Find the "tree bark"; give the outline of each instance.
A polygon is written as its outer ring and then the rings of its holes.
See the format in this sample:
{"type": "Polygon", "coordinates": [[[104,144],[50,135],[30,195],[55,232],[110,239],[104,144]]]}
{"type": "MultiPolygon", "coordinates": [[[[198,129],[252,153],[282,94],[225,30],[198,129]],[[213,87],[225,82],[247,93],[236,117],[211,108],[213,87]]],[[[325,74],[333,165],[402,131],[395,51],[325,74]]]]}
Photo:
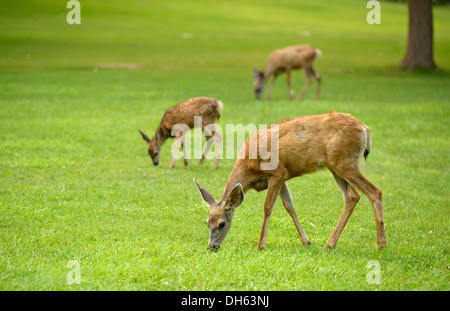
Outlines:
{"type": "Polygon", "coordinates": [[[406,53],[403,59],[398,66],[405,67],[409,70],[417,68],[427,68],[434,69],[436,66],[433,55],[433,30],[432,7],[432,0],[408,0],[409,22],[409,30],[406,53]]]}

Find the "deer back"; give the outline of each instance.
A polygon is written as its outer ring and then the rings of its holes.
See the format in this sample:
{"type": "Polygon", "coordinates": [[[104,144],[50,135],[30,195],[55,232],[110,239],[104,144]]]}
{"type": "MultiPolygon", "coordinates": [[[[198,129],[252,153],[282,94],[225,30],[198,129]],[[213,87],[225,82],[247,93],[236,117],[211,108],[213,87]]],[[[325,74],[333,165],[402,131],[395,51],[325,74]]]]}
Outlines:
{"type": "Polygon", "coordinates": [[[220,117],[223,107],[222,103],[218,99],[207,97],[198,97],[196,98],[188,99],[173,107],[168,109],[165,113],[161,123],[165,130],[169,131],[177,124],[185,124],[193,129],[195,117],[202,117],[202,126],[213,123],[220,117]]]}
{"type": "MultiPolygon", "coordinates": [[[[262,180],[271,175],[276,174],[278,169],[284,171],[287,179],[315,172],[324,168],[332,168],[341,163],[356,166],[363,150],[368,149],[368,127],[349,114],[331,112],[328,114],[298,117],[281,121],[274,126],[253,133],[247,140],[242,149],[233,169],[236,173],[232,174],[244,179],[250,176],[255,180],[262,180]],[[256,148],[257,156],[252,156],[252,145],[255,140],[258,145],[262,143],[267,145],[267,151],[271,154],[277,155],[279,160],[278,166],[274,171],[261,170],[261,164],[272,160],[261,157],[260,148],[256,148]],[[272,152],[272,140],[276,136],[278,140],[278,155],[272,152]],[[274,136],[270,133],[276,129],[279,134],[274,136]],[[261,143],[261,136],[264,138],[261,143]]],[[[240,180],[245,190],[247,183],[240,180]]],[[[265,189],[262,183],[260,188],[265,189]]]]}

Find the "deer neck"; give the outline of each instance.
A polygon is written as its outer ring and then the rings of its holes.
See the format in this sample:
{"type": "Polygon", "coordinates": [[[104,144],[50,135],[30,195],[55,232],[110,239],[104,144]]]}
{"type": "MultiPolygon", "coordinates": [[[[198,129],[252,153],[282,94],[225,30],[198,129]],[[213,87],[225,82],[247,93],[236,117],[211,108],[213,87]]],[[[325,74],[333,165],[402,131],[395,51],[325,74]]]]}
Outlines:
{"type": "Polygon", "coordinates": [[[232,171],[229,176],[222,196],[222,200],[225,200],[228,196],[233,188],[239,183],[240,183],[243,189],[244,193],[253,187],[250,186],[254,183],[257,178],[255,175],[250,173],[246,166],[246,159],[237,159],[232,171]]]}
{"type": "Polygon", "coordinates": [[[269,62],[264,69],[264,82],[266,82],[269,77],[275,73],[276,69],[273,65],[273,64],[269,62]]]}

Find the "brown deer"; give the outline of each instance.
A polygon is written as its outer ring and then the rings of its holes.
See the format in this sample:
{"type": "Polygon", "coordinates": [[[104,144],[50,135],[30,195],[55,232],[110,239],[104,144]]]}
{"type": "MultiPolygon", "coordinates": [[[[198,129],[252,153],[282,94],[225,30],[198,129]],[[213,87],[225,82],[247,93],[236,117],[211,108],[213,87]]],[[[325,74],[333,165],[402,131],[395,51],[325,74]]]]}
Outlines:
{"type": "Polygon", "coordinates": [[[302,69],[303,67],[307,79],[305,84],[299,94],[297,100],[301,99],[309,87],[312,82],[312,77],[316,78],[317,84],[315,99],[319,99],[320,91],[321,76],[315,72],[312,66],[315,59],[321,56],[321,51],[309,45],[305,44],[303,45],[299,45],[291,46],[276,50],[270,55],[267,63],[263,71],[254,70],[254,82],[253,86],[256,99],[259,99],[263,91],[266,81],[272,76],[271,84],[267,95],[267,99],[270,99],[274,83],[279,74],[286,73],[287,77],[288,95],[290,100],[292,100],[291,79],[291,71],[297,69],[302,69]]]}
{"type": "MultiPolygon", "coordinates": [[[[220,118],[223,108],[222,102],[214,98],[208,97],[196,97],[184,101],[173,107],[166,110],[153,138],[151,139],[141,131],[139,130],[142,137],[148,144],[148,153],[151,158],[154,165],[158,165],[160,156],[161,147],[167,138],[173,138],[172,134],[176,133],[177,148],[181,144],[183,151],[184,165],[188,165],[184,137],[185,132],[183,130],[188,130],[194,128],[194,126],[201,126],[206,140],[205,148],[199,163],[202,164],[213,143],[216,142],[216,156],[214,169],[219,168],[222,146],[222,136],[216,131],[214,126],[216,121],[220,118]],[[201,124],[195,124],[194,117],[201,117],[201,124]]],[[[173,168],[176,160],[173,156],[169,168],[173,168]]]]}
{"type": "Polygon", "coordinates": [[[220,201],[215,200],[211,194],[195,182],[202,196],[203,200],[211,209],[206,223],[210,230],[209,250],[218,251],[231,226],[232,218],[235,210],[243,201],[245,192],[251,188],[257,191],[268,190],[264,206],[264,220],[257,248],[262,250],[265,246],[269,220],[278,194],[286,210],[293,220],[300,237],[303,246],[310,245],[309,240],[299,221],[286,181],[292,178],[306,174],[313,173],[324,168],[328,168],[332,174],[343,195],[344,201],[344,209],[336,226],[323,249],[334,248],[340,235],[360,198],[356,190],[358,189],[368,197],[374,209],[377,232],[378,250],[387,246],[384,227],[382,196],[382,191],[372,183],[360,172],[358,164],[361,153],[366,158],[370,151],[371,135],[368,127],[349,114],[329,112],[329,114],[306,116],[284,120],[266,129],[255,132],[245,142],[230,174],[220,201]],[[278,139],[278,164],[275,169],[267,170],[262,169],[262,165],[267,163],[270,159],[262,159],[260,150],[253,158],[249,151],[255,142],[259,144],[262,140],[266,140],[271,147],[273,138],[278,139]],[[272,131],[277,132],[274,138],[272,131]]]}

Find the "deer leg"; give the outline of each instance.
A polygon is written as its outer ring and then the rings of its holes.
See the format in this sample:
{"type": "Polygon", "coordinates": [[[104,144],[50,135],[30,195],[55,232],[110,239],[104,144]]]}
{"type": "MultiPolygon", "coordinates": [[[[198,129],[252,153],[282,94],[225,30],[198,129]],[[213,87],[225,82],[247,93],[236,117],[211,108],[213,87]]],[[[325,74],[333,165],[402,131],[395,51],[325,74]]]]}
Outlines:
{"type": "Polygon", "coordinates": [[[216,143],[216,147],[215,164],[213,169],[217,169],[219,167],[222,150],[222,136],[217,132],[213,123],[212,122],[209,126],[213,128],[211,129],[204,129],[204,136],[206,140],[204,151],[200,160],[199,163],[202,164],[207,154],[210,150],[213,143],[216,143]],[[212,132],[214,132],[214,135],[212,136],[212,132]]]}
{"type": "Polygon", "coordinates": [[[304,95],[312,82],[312,79],[311,74],[309,69],[305,68],[304,70],[306,77],[306,81],[304,86],[299,94],[297,98],[297,100],[300,100],[304,95]]]}
{"type": "Polygon", "coordinates": [[[276,181],[272,178],[273,179],[269,180],[268,191],[265,202],[264,207],[264,219],[262,228],[257,248],[259,251],[265,247],[267,231],[270,218],[277,197],[279,193],[282,182],[277,180],[276,181]]]}
{"type": "Polygon", "coordinates": [[[319,99],[320,93],[321,78],[320,74],[317,74],[314,70],[312,66],[310,69],[311,73],[314,77],[315,78],[317,83],[315,97],[316,100],[319,99]]]}
{"type": "Polygon", "coordinates": [[[273,74],[273,75],[270,86],[269,87],[269,88],[266,99],[270,101],[271,95],[275,81],[277,77],[277,74],[273,74]]]}
{"type": "Polygon", "coordinates": [[[202,157],[199,161],[200,166],[201,165],[206,157],[207,153],[209,152],[212,145],[214,141],[212,137],[213,136],[205,135],[204,135],[206,142],[204,147],[204,151],[203,152],[202,157]]]}
{"type": "Polygon", "coordinates": [[[176,160],[174,156],[174,153],[178,152],[180,145],[182,146],[184,162],[185,165],[187,165],[186,154],[186,152],[184,148],[184,136],[182,132],[176,136],[176,137],[174,142],[172,146],[172,157],[171,162],[169,166],[169,168],[173,168],[175,165],[176,160]]]}
{"type": "Polygon", "coordinates": [[[378,250],[380,250],[387,246],[384,225],[383,209],[382,196],[382,190],[369,181],[358,169],[357,171],[353,173],[345,172],[339,176],[341,176],[350,183],[366,195],[369,199],[372,205],[374,212],[377,231],[377,238],[378,250]]]}
{"type": "Polygon", "coordinates": [[[291,217],[300,236],[303,246],[307,246],[311,244],[306,234],[303,229],[297,216],[293,202],[288,188],[286,182],[284,182],[280,190],[280,194],[279,194],[282,200],[282,202],[286,210],[291,217]]]}
{"type": "Polygon", "coordinates": [[[214,131],[214,138],[213,136],[216,146],[216,154],[215,163],[213,169],[217,169],[218,168],[220,164],[220,160],[222,153],[222,143],[223,139],[221,135],[216,131],[214,131]]]}
{"type": "Polygon", "coordinates": [[[287,80],[288,94],[289,100],[292,100],[292,96],[291,81],[291,69],[289,68],[287,69],[286,70],[286,78],[287,76],[286,82],[287,80]]]}
{"type": "Polygon", "coordinates": [[[187,166],[188,164],[187,156],[187,152],[185,146],[185,140],[183,135],[183,139],[181,145],[182,150],[183,154],[183,160],[184,166],[187,166]]]}
{"type": "Polygon", "coordinates": [[[340,177],[333,171],[331,171],[334,177],[336,182],[340,189],[343,195],[344,201],[344,209],[335,228],[323,249],[334,248],[344,228],[354,209],[360,198],[359,194],[356,191],[347,181],[340,177]]]}
{"type": "Polygon", "coordinates": [[[184,140],[182,144],[183,145],[181,145],[183,153],[183,162],[186,167],[188,164],[187,156],[186,152],[186,148],[184,148],[184,144],[185,146],[184,140]]]}
{"type": "Polygon", "coordinates": [[[176,160],[177,159],[173,158],[172,157],[171,162],[169,166],[170,169],[174,167],[175,165],[176,160]]]}

